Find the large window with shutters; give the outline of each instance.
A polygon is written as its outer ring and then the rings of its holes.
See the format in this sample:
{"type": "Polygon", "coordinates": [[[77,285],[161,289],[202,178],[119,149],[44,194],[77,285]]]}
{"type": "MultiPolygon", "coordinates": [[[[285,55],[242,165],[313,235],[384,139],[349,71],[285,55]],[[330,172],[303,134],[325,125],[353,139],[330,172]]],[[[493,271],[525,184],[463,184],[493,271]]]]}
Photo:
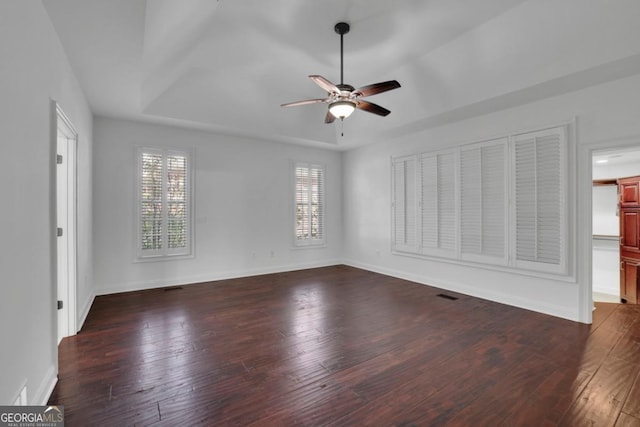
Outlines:
{"type": "Polygon", "coordinates": [[[392,159],[392,249],[394,253],[442,257],[463,262],[471,262],[566,275],[567,269],[566,247],[568,238],[567,211],[567,158],[568,134],[566,126],[532,132],[518,134],[435,152],[406,155],[392,159]]]}
{"type": "Polygon", "coordinates": [[[150,148],[140,148],[137,153],[138,176],[137,185],[137,231],[136,236],[137,258],[142,259],[156,259],[160,258],[192,255],[191,192],[190,162],[188,153],[174,150],[150,148]]]}
{"type": "Polygon", "coordinates": [[[325,218],[324,211],[325,189],[325,171],[323,166],[299,162],[294,164],[294,215],[295,221],[294,228],[295,232],[294,241],[294,246],[302,246],[323,245],[325,242],[325,218]]]}

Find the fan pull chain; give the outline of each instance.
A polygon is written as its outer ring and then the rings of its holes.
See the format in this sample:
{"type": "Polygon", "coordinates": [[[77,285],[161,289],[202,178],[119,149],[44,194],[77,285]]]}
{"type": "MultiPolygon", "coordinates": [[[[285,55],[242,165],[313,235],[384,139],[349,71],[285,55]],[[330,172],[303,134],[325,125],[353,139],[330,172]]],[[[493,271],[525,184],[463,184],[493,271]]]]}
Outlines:
{"type": "Polygon", "coordinates": [[[341,118],[341,137],[344,137],[344,119],[341,118]]]}

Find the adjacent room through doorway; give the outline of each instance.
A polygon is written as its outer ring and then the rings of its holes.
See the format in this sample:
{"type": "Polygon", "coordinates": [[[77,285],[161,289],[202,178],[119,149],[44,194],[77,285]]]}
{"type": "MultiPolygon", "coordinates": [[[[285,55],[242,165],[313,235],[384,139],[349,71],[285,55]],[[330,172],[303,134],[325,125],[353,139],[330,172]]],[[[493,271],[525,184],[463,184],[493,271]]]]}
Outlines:
{"type": "Polygon", "coordinates": [[[618,200],[618,189],[617,180],[621,178],[640,176],[640,147],[600,150],[594,151],[592,157],[592,170],[593,186],[592,199],[593,227],[592,250],[592,279],[593,299],[597,302],[620,302],[621,298],[620,289],[620,273],[621,269],[620,246],[620,226],[618,200]]]}

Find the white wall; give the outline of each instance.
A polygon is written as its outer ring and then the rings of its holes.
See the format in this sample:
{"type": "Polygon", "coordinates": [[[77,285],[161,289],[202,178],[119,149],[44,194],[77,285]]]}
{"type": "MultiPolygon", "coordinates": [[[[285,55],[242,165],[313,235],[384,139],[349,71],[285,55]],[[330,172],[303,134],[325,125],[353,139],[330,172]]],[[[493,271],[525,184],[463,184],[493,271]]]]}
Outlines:
{"type": "Polygon", "coordinates": [[[593,220],[592,229],[594,235],[619,236],[619,219],[617,214],[618,194],[616,185],[608,185],[606,186],[594,186],[592,192],[593,220]]]}
{"type": "Polygon", "coordinates": [[[31,1],[0,1],[0,94],[0,128],[2,132],[3,165],[0,169],[0,182],[4,182],[0,213],[0,222],[3,226],[3,244],[0,248],[0,267],[3,296],[0,301],[0,405],[13,404],[22,386],[26,385],[28,404],[44,404],[57,380],[57,341],[55,265],[55,139],[51,125],[55,126],[55,108],[52,116],[51,99],[58,101],[79,132],[78,207],[78,236],[79,250],[78,307],[87,306],[92,296],[91,215],[91,170],[92,118],[86,102],[41,2],[31,1]]]}
{"type": "MultiPolygon", "coordinates": [[[[593,180],[602,179],[613,179],[636,176],[640,175],[640,162],[629,162],[599,165],[595,165],[593,169],[593,180]]],[[[620,152],[624,154],[624,151],[620,152]]]]}
{"type": "Polygon", "coordinates": [[[104,118],[95,118],[94,243],[96,292],[100,294],[289,270],[340,263],[342,251],[342,176],[341,156],[339,152],[214,134],[172,127],[104,118]],[[134,262],[134,200],[136,147],[157,145],[193,150],[195,162],[195,257],[190,259],[150,262],[134,262]],[[292,160],[319,162],[326,166],[326,181],[327,245],[322,248],[292,249],[293,215],[290,164],[292,160]]]}
{"type": "Polygon", "coordinates": [[[593,273],[592,286],[594,292],[619,296],[619,264],[620,260],[619,255],[619,219],[617,215],[618,194],[616,185],[609,185],[605,186],[594,186],[592,192],[593,219],[592,228],[594,237],[592,242],[593,248],[592,257],[593,273]]]}
{"type": "MultiPolygon", "coordinates": [[[[590,321],[590,315],[585,294],[590,293],[591,223],[591,148],[608,147],[618,144],[640,144],[640,122],[637,118],[640,110],[640,76],[634,76],[557,97],[447,125],[429,129],[417,134],[395,138],[390,138],[388,142],[365,147],[346,153],[344,159],[344,202],[345,258],[350,264],[477,296],[575,320],[590,321]],[[572,173],[571,195],[577,195],[577,203],[572,209],[569,222],[576,232],[570,240],[571,251],[575,256],[575,279],[567,281],[493,270],[444,262],[434,259],[423,259],[392,255],[390,251],[390,156],[398,154],[425,151],[484,139],[513,132],[534,129],[570,121],[575,118],[577,125],[576,133],[580,160],[572,173]]],[[[569,156],[575,160],[576,151],[569,156]]]]}

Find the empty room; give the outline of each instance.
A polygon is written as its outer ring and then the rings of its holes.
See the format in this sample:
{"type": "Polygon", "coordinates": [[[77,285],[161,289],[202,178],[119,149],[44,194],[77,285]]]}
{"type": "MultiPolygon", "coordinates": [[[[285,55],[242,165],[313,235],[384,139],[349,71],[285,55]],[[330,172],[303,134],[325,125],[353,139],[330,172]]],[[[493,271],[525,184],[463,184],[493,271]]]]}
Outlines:
{"type": "Polygon", "coordinates": [[[640,426],[640,42],[640,3],[636,0],[403,0],[391,2],[380,0],[0,0],[0,118],[4,158],[0,179],[6,184],[0,211],[5,245],[0,251],[0,274],[4,295],[0,303],[0,426],[54,414],[68,426],[176,425],[451,426],[640,426]]]}

